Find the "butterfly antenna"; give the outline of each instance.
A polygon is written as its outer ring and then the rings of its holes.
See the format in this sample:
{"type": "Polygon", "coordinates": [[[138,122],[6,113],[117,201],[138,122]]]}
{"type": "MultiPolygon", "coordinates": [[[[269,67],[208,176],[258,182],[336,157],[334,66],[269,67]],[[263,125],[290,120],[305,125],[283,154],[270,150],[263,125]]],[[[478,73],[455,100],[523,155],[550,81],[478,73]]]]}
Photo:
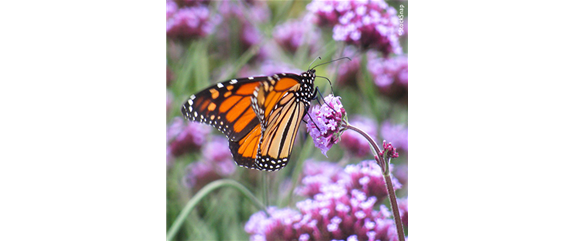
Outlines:
{"type": "Polygon", "coordinates": [[[330,87],[333,94],[334,92],[332,82],[327,77],[319,76],[315,76],[318,77],[323,78],[327,80],[330,84],[330,87]]]}
{"type": "Polygon", "coordinates": [[[308,70],[312,69],[310,67],[317,59],[321,60],[321,57],[319,56],[315,58],[310,64],[308,70]]]}
{"type": "Polygon", "coordinates": [[[343,57],[341,58],[340,58],[327,62],[319,64],[311,68],[312,69],[314,69],[319,66],[331,63],[337,61],[344,59],[348,59],[350,61],[352,60],[348,57],[343,57]]]}

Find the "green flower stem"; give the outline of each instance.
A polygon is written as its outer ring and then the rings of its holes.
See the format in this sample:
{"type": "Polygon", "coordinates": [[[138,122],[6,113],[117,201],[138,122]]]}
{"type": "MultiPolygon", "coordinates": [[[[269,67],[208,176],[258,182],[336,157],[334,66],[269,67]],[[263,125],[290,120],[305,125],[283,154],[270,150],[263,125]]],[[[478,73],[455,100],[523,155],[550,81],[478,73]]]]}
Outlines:
{"type": "Polygon", "coordinates": [[[370,144],[375,150],[377,157],[377,161],[382,170],[385,181],[386,187],[388,192],[388,196],[392,209],[395,224],[400,241],[405,241],[404,231],[400,215],[392,182],[389,169],[389,165],[391,158],[388,159],[388,161],[384,159],[383,153],[381,152],[380,148],[374,140],[367,133],[360,129],[347,123],[342,127],[355,131],[363,136],[368,140],[370,144]]]}
{"type": "Polygon", "coordinates": [[[211,192],[221,187],[225,187],[226,186],[235,188],[243,194],[254,203],[257,207],[265,212],[269,216],[265,206],[252,194],[249,190],[239,183],[233,180],[227,179],[222,180],[218,180],[210,183],[204,187],[191,198],[187,203],[167,232],[167,236],[166,240],[168,241],[172,240],[179,230],[181,226],[184,222],[186,218],[191,212],[200,200],[206,196],[211,192]]]}

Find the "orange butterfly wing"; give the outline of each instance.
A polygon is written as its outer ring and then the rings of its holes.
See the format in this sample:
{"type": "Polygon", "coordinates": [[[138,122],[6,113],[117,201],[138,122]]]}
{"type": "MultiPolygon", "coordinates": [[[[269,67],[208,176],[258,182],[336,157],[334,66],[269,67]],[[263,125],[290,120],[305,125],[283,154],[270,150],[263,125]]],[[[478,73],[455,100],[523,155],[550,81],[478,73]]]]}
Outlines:
{"type": "MultiPolygon", "coordinates": [[[[182,112],[187,119],[211,125],[224,133],[229,140],[229,146],[234,159],[239,166],[255,169],[270,171],[276,171],[286,166],[291,154],[297,132],[301,121],[314,96],[312,92],[314,76],[313,70],[313,76],[307,79],[301,79],[301,76],[293,74],[283,74],[270,76],[235,79],[214,85],[190,97],[182,107],[182,112]]],[[[309,76],[303,73],[303,77],[309,76]]]]}
{"type": "Polygon", "coordinates": [[[300,100],[301,82],[295,78],[289,77],[283,77],[275,79],[269,79],[263,82],[257,90],[257,94],[252,97],[252,102],[256,102],[256,111],[262,127],[262,136],[260,139],[258,156],[256,159],[256,165],[264,170],[271,171],[279,170],[286,166],[291,154],[300,123],[305,113],[308,103],[300,100]]]}
{"type": "Polygon", "coordinates": [[[252,129],[259,125],[259,121],[256,117],[255,113],[251,107],[251,97],[254,91],[261,81],[262,77],[255,78],[251,77],[237,80],[235,79],[214,85],[192,96],[183,105],[181,110],[184,116],[190,120],[208,124],[216,128],[225,134],[230,141],[238,141],[252,131],[252,129]]]}

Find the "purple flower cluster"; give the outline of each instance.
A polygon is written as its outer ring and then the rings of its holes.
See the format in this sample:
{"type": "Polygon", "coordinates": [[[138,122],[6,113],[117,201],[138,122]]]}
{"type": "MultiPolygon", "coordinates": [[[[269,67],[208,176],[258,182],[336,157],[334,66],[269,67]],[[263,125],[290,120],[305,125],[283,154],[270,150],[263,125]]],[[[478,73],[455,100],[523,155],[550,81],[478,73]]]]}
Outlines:
{"type": "Polygon", "coordinates": [[[404,92],[408,91],[408,56],[398,56],[396,57],[387,59],[379,58],[373,59],[369,61],[368,65],[368,69],[374,79],[374,83],[376,84],[380,91],[386,94],[393,94],[399,92],[404,92]]]}
{"type": "MultiPolygon", "coordinates": [[[[321,188],[327,185],[336,185],[347,190],[349,193],[353,190],[360,190],[368,196],[376,197],[378,201],[382,201],[387,198],[388,193],[386,189],[385,179],[377,162],[373,160],[366,160],[356,164],[350,164],[343,168],[335,164],[327,162],[319,162],[309,161],[305,162],[305,169],[316,168],[322,169],[318,172],[303,172],[304,176],[301,182],[302,185],[296,188],[295,192],[299,195],[307,197],[312,197],[320,193],[321,188]]],[[[402,187],[401,183],[392,175],[392,183],[395,190],[402,187]]],[[[391,173],[394,165],[390,165],[391,173]]]]}
{"type": "MultiPolygon", "coordinates": [[[[358,74],[360,71],[361,61],[361,57],[353,57],[351,61],[342,61],[339,63],[332,65],[332,70],[337,73],[337,84],[342,85],[353,85],[356,81],[358,74]]],[[[354,46],[346,46],[343,51],[342,56],[356,56],[357,51],[354,46]]]]}
{"type": "Polygon", "coordinates": [[[320,33],[313,29],[313,25],[308,24],[308,21],[304,20],[297,20],[293,21],[291,20],[283,24],[276,27],[273,34],[274,38],[279,45],[286,51],[291,53],[295,53],[301,46],[305,44],[309,46],[309,51],[312,52],[317,51],[320,44],[320,33]]]}
{"type": "MultiPolygon", "coordinates": [[[[360,163],[356,165],[346,165],[344,172],[348,174],[350,178],[347,180],[350,180],[350,188],[360,190],[369,196],[377,197],[377,200],[382,201],[387,197],[388,193],[386,187],[385,180],[380,167],[375,160],[368,160],[360,163]]],[[[394,177],[391,178],[394,190],[399,189],[402,187],[401,183],[394,177]]],[[[390,165],[390,171],[393,172],[393,167],[394,166],[390,165]]]]}
{"type": "Polygon", "coordinates": [[[389,121],[385,121],[381,127],[381,134],[382,138],[388,141],[392,141],[394,147],[408,151],[408,128],[403,124],[394,124],[389,121]]]}
{"type": "Polygon", "coordinates": [[[329,95],[324,98],[325,103],[320,106],[313,106],[305,117],[307,130],[313,139],[315,146],[320,149],[322,153],[326,156],[326,152],[335,144],[340,140],[340,134],[345,128],[346,112],[341,103],[340,98],[332,95],[329,95]]]}
{"type": "Polygon", "coordinates": [[[196,190],[215,180],[232,175],[236,171],[236,166],[232,158],[232,156],[229,150],[226,138],[219,136],[214,136],[211,141],[206,144],[202,150],[202,158],[200,161],[189,164],[186,169],[186,174],[184,178],[184,183],[186,187],[196,189],[196,190]]]}
{"type": "MultiPolygon", "coordinates": [[[[357,157],[363,157],[371,153],[371,149],[370,144],[367,139],[360,134],[354,131],[347,131],[342,134],[341,139],[341,146],[352,154],[357,157]]],[[[376,139],[377,135],[377,125],[375,121],[371,119],[365,117],[359,116],[355,116],[348,122],[358,128],[364,131],[374,139],[376,139]]]]}
{"type": "Polygon", "coordinates": [[[399,42],[399,19],[396,11],[393,7],[389,6],[382,0],[377,0],[365,1],[361,0],[343,1],[333,1],[315,0],[306,7],[310,12],[314,14],[314,19],[317,24],[321,26],[333,26],[333,39],[339,41],[345,41],[346,43],[358,46],[363,49],[373,48],[381,51],[385,57],[392,53],[397,54],[401,53],[402,49],[399,42]]]}
{"type": "Polygon", "coordinates": [[[203,37],[213,32],[214,28],[219,22],[220,19],[217,15],[210,17],[210,11],[206,6],[202,5],[181,8],[177,9],[177,4],[171,1],[167,1],[166,10],[166,14],[167,18],[166,27],[167,36],[171,38],[184,39],[189,39],[203,37]]]}
{"type": "Polygon", "coordinates": [[[349,177],[343,172],[343,168],[334,163],[330,162],[319,162],[311,160],[306,160],[304,164],[302,175],[303,177],[301,181],[302,185],[296,188],[295,191],[298,195],[308,197],[312,197],[320,192],[321,187],[328,184],[337,183],[341,180],[343,186],[345,186],[344,183],[350,183],[345,179],[349,177]]]}
{"type": "MultiPolygon", "coordinates": [[[[325,162],[321,163],[305,164],[315,167],[325,167],[325,171],[310,171],[317,176],[326,175],[325,178],[333,180],[320,185],[318,192],[311,198],[296,203],[299,211],[288,208],[280,209],[273,207],[268,209],[271,216],[267,217],[263,211],[253,214],[245,226],[245,231],[251,235],[251,240],[394,240],[398,240],[394,222],[390,217],[390,213],[387,206],[377,204],[381,202],[377,196],[368,194],[375,191],[379,189],[370,190],[370,185],[381,185],[372,179],[379,179],[369,171],[376,169],[380,174],[380,169],[374,161],[367,161],[360,164],[347,166],[344,171],[332,164],[325,162]],[[337,175],[349,177],[333,181],[337,175]],[[354,188],[354,181],[363,183],[356,184],[358,188],[354,188]],[[338,175],[333,171],[339,169],[338,175]]],[[[386,187],[382,183],[382,188],[386,187]]]]}
{"type": "Polygon", "coordinates": [[[175,158],[189,152],[191,152],[199,149],[203,144],[205,142],[206,136],[211,130],[211,128],[207,128],[202,124],[195,122],[189,122],[180,117],[175,117],[171,124],[167,127],[167,136],[168,150],[175,158]]]}
{"type": "MultiPolygon", "coordinates": [[[[235,42],[229,39],[239,39],[241,49],[246,50],[252,46],[258,44],[262,41],[262,35],[256,25],[262,23],[269,21],[270,15],[270,11],[266,3],[267,2],[260,1],[251,3],[245,2],[248,8],[241,6],[238,2],[232,1],[222,1],[219,5],[219,11],[225,24],[221,25],[217,35],[220,42],[224,43],[235,42]],[[240,35],[238,36],[232,35],[236,33],[240,35]]],[[[221,46],[226,51],[232,46],[221,46]]]]}
{"type": "Polygon", "coordinates": [[[247,67],[242,68],[239,72],[239,76],[271,76],[277,73],[301,73],[301,70],[288,64],[271,60],[265,60],[257,67],[259,68],[254,69],[247,67]]]}

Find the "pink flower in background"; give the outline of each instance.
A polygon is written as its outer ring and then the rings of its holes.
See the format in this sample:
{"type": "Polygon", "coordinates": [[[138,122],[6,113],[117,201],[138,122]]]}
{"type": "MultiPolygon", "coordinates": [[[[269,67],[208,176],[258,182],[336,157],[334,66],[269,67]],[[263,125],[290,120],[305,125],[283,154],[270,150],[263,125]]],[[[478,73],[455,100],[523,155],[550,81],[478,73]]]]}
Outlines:
{"type": "Polygon", "coordinates": [[[392,143],[394,147],[408,151],[408,128],[403,124],[394,124],[389,121],[385,121],[381,127],[381,134],[382,138],[388,142],[392,143]]]}
{"type": "MultiPolygon", "coordinates": [[[[349,192],[355,189],[362,191],[365,195],[375,197],[380,201],[386,199],[388,194],[384,177],[379,166],[375,160],[366,160],[356,164],[350,164],[343,168],[338,166],[335,163],[307,161],[305,165],[307,169],[311,167],[324,169],[326,171],[311,172],[303,176],[300,186],[294,190],[299,195],[307,197],[312,197],[319,193],[323,186],[335,184],[345,189],[349,192]]],[[[393,175],[391,178],[394,189],[399,189],[403,186],[393,175]]],[[[393,165],[390,165],[390,171],[393,172],[393,165]]]]}
{"type": "Polygon", "coordinates": [[[245,226],[245,231],[251,235],[251,240],[380,240],[398,240],[393,220],[389,218],[390,214],[388,210],[384,205],[376,206],[377,197],[369,197],[359,190],[348,191],[344,188],[336,184],[329,184],[322,187],[321,192],[312,198],[297,203],[298,211],[289,208],[279,209],[271,206],[268,210],[272,216],[268,217],[261,211],[253,214],[245,226]]]}
{"type": "Polygon", "coordinates": [[[346,177],[343,172],[343,168],[334,163],[330,162],[319,162],[311,160],[306,160],[303,169],[303,177],[301,181],[301,186],[297,187],[295,191],[298,195],[308,197],[312,197],[316,194],[320,192],[320,188],[325,185],[332,183],[336,183],[340,180],[344,180],[346,177]]]}
{"type": "Polygon", "coordinates": [[[337,73],[337,77],[336,81],[338,85],[355,85],[361,65],[361,57],[357,56],[358,50],[353,46],[345,46],[341,55],[342,56],[346,56],[351,58],[351,61],[341,61],[330,66],[330,68],[333,72],[337,73]]]}
{"type": "Polygon", "coordinates": [[[168,19],[173,16],[173,15],[178,9],[177,3],[176,3],[173,1],[167,1],[166,4],[166,19],[168,19]]]}
{"type": "MultiPolygon", "coordinates": [[[[363,161],[355,165],[351,164],[345,167],[344,172],[348,174],[350,178],[350,188],[360,190],[368,196],[372,196],[377,197],[377,200],[382,201],[387,197],[388,193],[386,187],[385,180],[380,167],[375,160],[369,160],[367,161],[363,161]]],[[[401,188],[401,184],[396,178],[392,177],[392,183],[395,190],[401,188]]],[[[391,164],[390,169],[392,173],[393,167],[391,164]]]]}
{"type": "Polygon", "coordinates": [[[167,131],[167,140],[170,151],[174,157],[180,156],[186,153],[192,152],[199,149],[204,143],[206,138],[206,135],[210,133],[211,128],[207,128],[202,124],[195,122],[189,122],[178,116],[173,119],[172,123],[168,126],[167,131]]]}
{"type": "Polygon", "coordinates": [[[271,75],[279,73],[295,73],[299,74],[303,71],[291,65],[285,63],[273,61],[271,60],[266,60],[261,64],[257,75],[271,76],[271,75]]]}
{"type": "Polygon", "coordinates": [[[307,131],[313,139],[315,146],[320,149],[322,153],[326,156],[326,152],[335,144],[340,140],[340,133],[344,130],[343,121],[346,117],[346,112],[341,103],[340,98],[332,95],[329,95],[324,98],[325,103],[320,106],[313,106],[305,117],[307,131]]]}
{"type": "Polygon", "coordinates": [[[396,57],[387,59],[379,58],[370,60],[368,64],[368,69],[372,76],[375,84],[376,84],[380,91],[386,94],[392,94],[392,92],[404,91],[408,91],[408,56],[398,56],[396,57]]]}
{"type": "Polygon", "coordinates": [[[320,45],[320,32],[312,28],[315,27],[310,24],[304,19],[302,20],[291,20],[284,23],[276,27],[273,33],[273,36],[277,43],[286,51],[291,53],[295,53],[302,45],[306,44],[310,47],[308,51],[313,52],[317,51],[320,45]]]}
{"type": "Polygon", "coordinates": [[[214,28],[219,22],[220,18],[216,15],[210,18],[210,12],[208,8],[201,5],[202,6],[190,7],[184,7],[173,13],[166,23],[167,27],[167,36],[171,38],[177,38],[186,39],[203,37],[213,32],[214,28]]]}
{"type": "MultiPolygon", "coordinates": [[[[357,157],[363,157],[371,153],[371,148],[369,143],[367,139],[360,134],[354,131],[345,131],[341,137],[341,145],[344,149],[352,154],[357,157]]],[[[377,125],[375,121],[371,119],[365,117],[359,116],[355,116],[348,122],[354,126],[355,126],[364,131],[373,138],[376,139],[377,135],[377,125]]]]}
{"type": "Polygon", "coordinates": [[[399,42],[399,19],[397,15],[397,11],[392,7],[388,6],[383,0],[359,1],[329,1],[315,0],[306,7],[314,16],[314,21],[321,26],[333,26],[333,39],[339,41],[343,41],[349,44],[357,46],[362,49],[367,49],[371,48],[379,51],[386,57],[392,54],[399,54],[403,52],[399,42]]]}
{"type": "Polygon", "coordinates": [[[213,166],[212,164],[207,162],[202,161],[198,161],[190,164],[186,167],[185,174],[183,182],[186,187],[190,189],[195,189],[197,190],[211,182],[217,180],[221,178],[221,176],[213,166]]]}
{"type": "Polygon", "coordinates": [[[230,39],[239,39],[240,47],[242,50],[246,50],[262,41],[263,37],[258,28],[257,25],[270,21],[270,11],[266,2],[260,1],[249,3],[245,3],[246,7],[234,1],[221,1],[218,10],[222,17],[224,24],[220,24],[216,35],[218,40],[224,44],[220,47],[222,51],[229,51],[233,46],[230,45],[230,39]]]}
{"type": "Polygon", "coordinates": [[[202,157],[200,161],[189,164],[186,170],[186,174],[184,180],[186,187],[190,188],[199,189],[210,182],[232,175],[236,169],[236,165],[229,149],[227,139],[221,136],[212,136],[211,141],[207,142],[202,148],[202,157]]]}
{"type": "Polygon", "coordinates": [[[235,172],[236,166],[230,151],[229,148],[228,140],[221,136],[213,136],[211,141],[207,143],[203,146],[202,152],[204,160],[208,162],[213,163],[217,165],[217,172],[223,176],[228,176],[235,172]]]}

